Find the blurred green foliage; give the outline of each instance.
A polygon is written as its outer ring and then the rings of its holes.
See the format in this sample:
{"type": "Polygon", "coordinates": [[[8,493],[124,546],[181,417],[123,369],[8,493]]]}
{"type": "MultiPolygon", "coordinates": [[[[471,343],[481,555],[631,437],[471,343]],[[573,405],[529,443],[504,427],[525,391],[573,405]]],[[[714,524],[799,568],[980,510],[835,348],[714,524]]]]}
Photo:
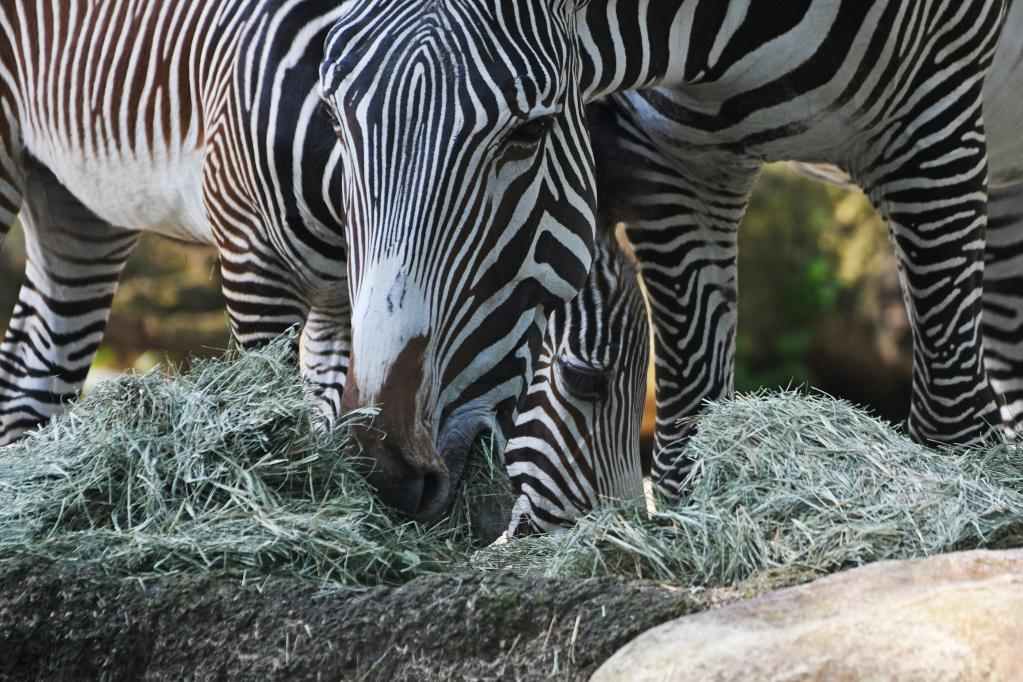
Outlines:
{"type": "Polygon", "coordinates": [[[879,406],[884,413],[897,408],[902,398],[891,399],[890,392],[906,393],[909,379],[908,350],[909,333],[895,279],[895,263],[884,223],[861,193],[827,185],[795,174],[784,166],[772,166],[764,172],[739,233],[739,322],[737,340],[736,387],[740,391],[808,384],[879,406]],[[857,382],[875,372],[898,383],[880,382],[878,396],[862,395],[863,389],[843,384],[857,382]],[[865,377],[842,377],[836,366],[843,357],[865,377]]]}

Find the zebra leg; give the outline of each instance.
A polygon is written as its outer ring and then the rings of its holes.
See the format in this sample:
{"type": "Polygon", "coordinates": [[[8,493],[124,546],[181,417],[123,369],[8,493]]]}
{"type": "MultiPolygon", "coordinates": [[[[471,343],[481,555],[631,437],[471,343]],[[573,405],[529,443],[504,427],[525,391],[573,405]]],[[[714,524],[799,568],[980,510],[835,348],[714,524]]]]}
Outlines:
{"type": "Polygon", "coordinates": [[[600,220],[625,225],[647,293],[654,339],[656,414],[654,453],[651,476],[660,493],[670,498],[677,497],[693,463],[681,459],[686,439],[693,427],[687,420],[703,411],[708,402],[730,398],[734,390],[734,360],[737,313],[737,228],[746,210],[752,190],[761,169],[761,163],[724,154],[707,157],[688,154],[684,160],[666,153],[670,148],[649,139],[642,129],[631,124],[629,111],[618,98],[609,98],[587,108],[597,169],[600,220]]]}
{"type": "Polygon", "coordinates": [[[914,338],[914,366],[913,393],[908,428],[910,435],[920,442],[966,443],[982,438],[1001,417],[985,370],[981,323],[987,201],[987,166],[979,89],[964,108],[952,107],[920,134],[930,134],[941,142],[927,146],[909,144],[886,155],[867,171],[865,188],[887,220],[896,250],[914,338]],[[944,123],[948,129],[933,130],[944,123]]]}
{"type": "Polygon", "coordinates": [[[351,346],[351,311],[346,287],[342,283],[334,290],[334,294],[319,301],[312,306],[304,327],[301,343],[301,361],[303,373],[312,384],[323,415],[328,423],[332,423],[341,414],[341,401],[348,369],[351,346]]]}
{"type": "Polygon", "coordinates": [[[650,195],[650,217],[630,225],[628,235],[634,246],[648,295],[654,339],[657,418],[651,476],[658,490],[669,498],[677,497],[693,463],[682,459],[685,442],[694,425],[686,420],[704,411],[708,402],[731,398],[734,391],[734,363],[738,294],[737,257],[737,227],[746,209],[759,167],[729,176],[717,175],[711,183],[697,178],[695,173],[681,172],[669,186],[663,177],[657,193],[650,195]]]}
{"type": "MultiPolygon", "coordinates": [[[[285,265],[268,250],[254,247],[250,253],[259,254],[259,259],[234,260],[233,252],[220,245],[224,292],[228,317],[235,340],[244,348],[257,348],[273,341],[292,330],[301,329],[302,333],[295,347],[296,370],[300,370],[313,383],[310,398],[317,403],[326,424],[331,424],[339,413],[345,373],[339,366],[347,368],[350,327],[346,305],[339,302],[310,305],[309,300],[316,300],[285,265]],[[333,350],[343,351],[343,360],[328,357],[333,350]]],[[[247,230],[255,239],[262,233],[258,230],[247,230]]]]}
{"type": "Polygon", "coordinates": [[[332,425],[341,413],[341,404],[351,351],[351,315],[347,286],[343,281],[331,280],[329,284],[320,283],[313,287],[304,286],[299,280],[279,259],[259,250],[260,261],[236,261],[221,246],[221,258],[227,313],[235,340],[244,348],[256,348],[271,342],[292,330],[302,329],[296,349],[298,367],[311,385],[311,398],[317,405],[326,425],[332,425]]]}
{"type": "Polygon", "coordinates": [[[111,226],[91,213],[46,168],[31,158],[23,163],[25,197],[21,213],[29,259],[19,298],[0,350],[0,443],[6,444],[64,410],[67,403],[78,396],[102,338],[121,272],[138,239],[138,233],[111,226]]]}
{"type": "Polygon", "coordinates": [[[1002,411],[1003,423],[1018,433],[1023,429],[1023,184],[992,190],[989,211],[984,282],[984,326],[985,362],[992,385],[1004,401],[1002,411]]]}
{"type": "Polygon", "coordinates": [[[228,317],[234,339],[244,348],[257,348],[272,342],[291,330],[303,328],[310,309],[308,299],[294,283],[287,268],[273,255],[253,249],[251,258],[237,260],[221,245],[220,250],[223,279],[223,289],[228,317]]]}

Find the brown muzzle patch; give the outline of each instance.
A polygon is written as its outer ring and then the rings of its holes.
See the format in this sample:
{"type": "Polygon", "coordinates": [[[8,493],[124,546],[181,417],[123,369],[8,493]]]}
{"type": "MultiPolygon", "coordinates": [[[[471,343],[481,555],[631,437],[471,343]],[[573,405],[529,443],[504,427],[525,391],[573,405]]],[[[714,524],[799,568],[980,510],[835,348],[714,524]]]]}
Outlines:
{"type": "Polygon", "coordinates": [[[417,396],[423,388],[423,359],[429,340],[427,336],[416,336],[407,343],[388,370],[378,396],[364,397],[360,388],[356,368],[356,358],[352,359],[342,403],[343,411],[375,406],[380,410],[372,423],[355,427],[352,432],[361,449],[361,457],[365,460],[368,480],[385,503],[416,519],[429,520],[437,517],[446,510],[450,496],[450,478],[447,468],[438,453],[433,439],[429,421],[419,410],[417,396]]]}

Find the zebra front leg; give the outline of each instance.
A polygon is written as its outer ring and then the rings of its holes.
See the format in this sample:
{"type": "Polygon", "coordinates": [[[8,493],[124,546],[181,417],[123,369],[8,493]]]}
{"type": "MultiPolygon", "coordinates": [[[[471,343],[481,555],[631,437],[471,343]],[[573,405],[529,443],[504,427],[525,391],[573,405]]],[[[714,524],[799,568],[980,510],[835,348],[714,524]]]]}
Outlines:
{"type": "Polygon", "coordinates": [[[968,443],[982,438],[1001,418],[985,368],[981,320],[987,211],[987,164],[978,85],[964,112],[953,105],[926,129],[915,132],[939,141],[925,147],[909,142],[878,160],[867,172],[867,190],[888,222],[896,250],[914,338],[914,371],[912,400],[908,428],[910,435],[920,442],[968,443]]]}
{"type": "Polygon", "coordinates": [[[1003,401],[1002,414],[1003,424],[1018,434],[1023,432],[1023,184],[991,190],[985,258],[983,321],[986,366],[992,385],[1003,401]]]}
{"type": "Polygon", "coordinates": [[[634,125],[629,103],[618,96],[592,103],[587,110],[597,171],[601,229],[624,222],[647,293],[653,328],[657,409],[652,477],[661,494],[676,498],[692,464],[681,457],[691,426],[679,421],[700,414],[708,400],[721,400],[732,396],[737,296],[737,227],[744,214],[762,164],[726,154],[700,155],[682,152],[682,158],[671,153],[674,147],[652,140],[643,127],[634,125]]]}
{"type": "Polygon", "coordinates": [[[328,424],[333,424],[341,412],[341,401],[348,369],[351,346],[351,313],[346,284],[342,282],[333,289],[333,293],[313,305],[307,318],[302,337],[300,353],[303,373],[312,384],[321,412],[328,424]]]}
{"type": "Polygon", "coordinates": [[[296,368],[312,384],[311,397],[327,425],[333,424],[341,412],[341,402],[348,368],[351,346],[351,316],[347,287],[343,281],[333,281],[327,286],[316,286],[316,290],[328,290],[328,294],[312,295],[278,259],[264,256],[257,267],[247,260],[237,265],[222,252],[222,269],[224,273],[224,292],[229,319],[235,340],[244,348],[256,348],[275,340],[291,330],[301,329],[301,335],[296,345],[297,359],[296,368]]]}
{"type": "Polygon", "coordinates": [[[657,192],[641,200],[646,203],[645,219],[631,222],[628,233],[635,250],[650,306],[654,345],[657,413],[652,478],[660,493],[670,498],[677,498],[693,464],[682,455],[692,424],[679,422],[703,412],[708,402],[731,398],[734,390],[734,363],[738,292],[737,265],[737,227],[746,209],[760,166],[756,165],[722,176],[720,163],[714,165],[715,176],[712,182],[698,178],[697,171],[684,171],[671,178],[662,175],[657,192]]]}
{"type": "Polygon", "coordinates": [[[221,243],[220,249],[223,289],[230,326],[236,342],[243,348],[257,348],[272,342],[293,329],[302,329],[311,308],[304,287],[299,286],[292,271],[270,252],[250,246],[246,253],[236,254],[221,243]]]}
{"type": "Polygon", "coordinates": [[[24,163],[25,196],[21,214],[29,257],[19,298],[0,350],[0,444],[6,444],[64,410],[68,402],[78,397],[103,335],[121,272],[138,239],[138,233],[110,226],[89,211],[41,164],[31,158],[24,163]]]}

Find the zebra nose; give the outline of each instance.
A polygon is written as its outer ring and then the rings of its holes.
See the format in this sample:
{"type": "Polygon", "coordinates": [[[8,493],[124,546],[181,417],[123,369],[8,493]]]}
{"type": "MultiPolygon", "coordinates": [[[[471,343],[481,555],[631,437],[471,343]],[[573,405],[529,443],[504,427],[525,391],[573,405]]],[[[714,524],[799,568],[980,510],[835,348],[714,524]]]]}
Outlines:
{"type": "Polygon", "coordinates": [[[440,467],[422,467],[419,463],[404,459],[386,467],[382,466],[382,461],[378,458],[368,480],[382,502],[406,516],[421,522],[436,520],[447,508],[450,486],[448,473],[440,467]]]}
{"type": "Polygon", "coordinates": [[[447,468],[436,453],[433,443],[420,428],[407,438],[397,433],[387,434],[372,426],[362,426],[353,428],[353,435],[360,445],[361,453],[360,459],[368,482],[382,502],[406,516],[419,521],[431,521],[443,514],[447,507],[450,496],[450,477],[447,468]]]}

